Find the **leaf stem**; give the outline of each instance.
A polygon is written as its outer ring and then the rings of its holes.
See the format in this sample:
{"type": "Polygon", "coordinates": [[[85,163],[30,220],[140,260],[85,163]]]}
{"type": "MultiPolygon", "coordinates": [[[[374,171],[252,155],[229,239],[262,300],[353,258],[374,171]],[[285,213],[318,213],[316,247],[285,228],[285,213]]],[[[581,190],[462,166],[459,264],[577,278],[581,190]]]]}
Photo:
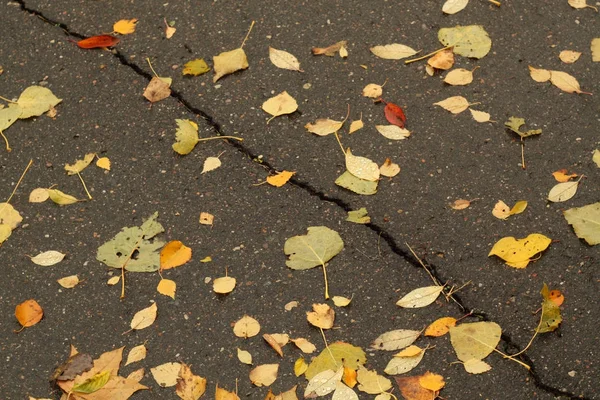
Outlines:
{"type": "Polygon", "coordinates": [[[157,78],[159,78],[158,74],[156,72],[153,68],[149,57],[146,58],[146,59],[148,63],[151,70],[157,78]]]}
{"type": "Polygon", "coordinates": [[[340,147],[342,152],[344,154],[344,158],[346,156],[346,152],[343,147],[342,145],[339,137],[337,132],[338,131],[334,132],[334,134],[340,147]]]}
{"type": "Polygon", "coordinates": [[[522,169],[525,170],[526,168],[525,160],[524,155],[524,141],[522,136],[521,138],[521,147],[522,165],[522,169]]]}
{"type": "Polygon", "coordinates": [[[486,0],[489,2],[497,6],[498,7],[502,6],[500,5],[502,4],[498,1],[494,0],[486,0]]]}
{"type": "Polygon", "coordinates": [[[12,149],[10,147],[8,140],[2,131],[0,131],[0,134],[4,140],[6,145],[6,149],[9,153],[12,149]]]}
{"type": "Polygon", "coordinates": [[[134,253],[138,248],[140,243],[141,243],[143,236],[141,236],[133,247],[130,253],[124,263],[122,264],[121,269],[121,275],[122,287],[120,299],[121,297],[121,299],[125,298],[125,269],[127,265],[131,259],[134,253]]]}
{"type": "Polygon", "coordinates": [[[217,139],[232,139],[240,141],[243,141],[243,138],[231,136],[213,136],[215,137],[201,138],[197,142],[210,140],[217,139]]]}
{"type": "MultiPolygon", "coordinates": [[[[14,195],[20,184],[24,178],[24,177],[33,163],[33,161],[31,158],[28,164],[23,172],[16,185],[8,199],[4,202],[7,204],[8,204],[14,195]]],[[[3,209],[0,209],[0,213],[2,210],[3,209]]]]}
{"type": "Polygon", "coordinates": [[[324,341],[325,346],[329,353],[329,354],[334,362],[335,362],[337,368],[338,364],[337,361],[336,361],[334,356],[330,349],[330,348],[328,344],[322,328],[320,327],[319,326],[320,332],[324,341]]]}
{"type": "Polygon", "coordinates": [[[323,262],[322,266],[324,278],[325,286],[325,298],[326,300],[330,298],[328,290],[328,280],[327,275],[325,262],[324,264],[323,262]]]}
{"type": "Polygon", "coordinates": [[[77,175],[79,178],[89,199],[91,200],[92,198],[91,194],[90,194],[84,181],[82,177],[78,171],[77,170],[77,175]]]}
{"type": "Polygon", "coordinates": [[[6,98],[2,96],[0,96],[0,99],[10,103],[17,104],[17,102],[15,102],[6,98]]]}
{"type": "Polygon", "coordinates": [[[241,48],[243,48],[244,45],[249,36],[252,29],[255,23],[255,21],[253,20],[249,29],[240,47],[241,48]]]}
{"type": "Polygon", "coordinates": [[[453,47],[454,46],[450,45],[425,55],[418,58],[413,59],[404,61],[406,62],[404,63],[407,64],[425,59],[430,57],[440,52],[453,47]]]}

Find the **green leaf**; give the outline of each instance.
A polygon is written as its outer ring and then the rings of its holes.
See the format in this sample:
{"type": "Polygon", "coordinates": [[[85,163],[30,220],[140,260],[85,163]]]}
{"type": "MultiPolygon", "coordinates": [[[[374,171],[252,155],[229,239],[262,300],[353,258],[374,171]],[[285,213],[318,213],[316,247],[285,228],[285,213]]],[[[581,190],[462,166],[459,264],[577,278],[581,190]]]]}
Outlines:
{"type": "Polygon", "coordinates": [[[348,171],[345,171],[342,175],[337,178],[335,182],[337,185],[349,190],[358,194],[367,195],[372,195],[376,193],[377,189],[378,181],[370,181],[358,178],[352,174],[348,171]]]}
{"type": "Polygon", "coordinates": [[[343,365],[356,370],[358,366],[366,363],[366,353],[360,348],[347,343],[338,342],[330,345],[321,352],[318,356],[313,359],[305,373],[306,379],[310,380],[317,374],[326,370],[337,370],[343,365]]]}
{"type": "Polygon", "coordinates": [[[61,191],[57,189],[48,189],[48,194],[50,199],[55,203],[62,206],[65,205],[73,204],[79,201],[78,199],[61,191]]]}
{"type": "Polygon", "coordinates": [[[195,59],[184,64],[183,75],[192,75],[197,76],[205,73],[211,70],[207,63],[202,59],[195,59]]]}
{"type": "Polygon", "coordinates": [[[198,125],[192,121],[180,119],[175,119],[178,126],[176,133],[176,143],[173,144],[172,147],[174,151],[181,155],[186,155],[190,153],[194,148],[199,141],[198,132],[198,125]]]}
{"type": "Polygon", "coordinates": [[[573,226],[574,231],[578,238],[583,239],[590,245],[595,245],[600,244],[600,202],[591,204],[577,208],[573,208],[566,210],[563,214],[569,224],[573,226]]]}
{"type": "Polygon", "coordinates": [[[542,309],[542,314],[540,324],[537,329],[537,333],[544,333],[553,331],[558,328],[559,324],[562,322],[562,318],[559,307],[556,303],[551,300],[549,296],[550,292],[546,284],[544,282],[541,292],[540,292],[543,298],[542,309]]]}
{"type": "Polygon", "coordinates": [[[95,374],[94,376],[93,376],[78,384],[73,386],[71,390],[72,392],[88,394],[93,393],[99,390],[106,385],[109,380],[111,376],[109,370],[95,374]]]}
{"type": "Polygon", "coordinates": [[[337,232],[324,226],[318,226],[316,227],[308,227],[308,233],[305,235],[295,236],[287,240],[284,245],[284,253],[289,256],[289,260],[286,261],[286,265],[291,269],[300,270],[310,269],[317,266],[322,266],[340,252],[345,245],[337,232]]]}
{"type": "Polygon", "coordinates": [[[30,86],[24,90],[17,101],[17,104],[22,108],[22,112],[19,118],[24,119],[34,116],[39,116],[48,111],[53,107],[60,103],[63,100],[58,98],[48,89],[40,86],[30,86]]]}
{"type": "Polygon", "coordinates": [[[368,210],[364,207],[357,210],[351,211],[348,212],[348,216],[346,219],[346,221],[355,223],[360,224],[366,224],[370,223],[371,219],[368,215],[368,210]]]}
{"type": "Polygon", "coordinates": [[[0,109],[0,132],[4,131],[14,123],[21,115],[23,111],[21,107],[17,104],[11,103],[6,108],[0,109]]]}
{"type": "Polygon", "coordinates": [[[542,129],[533,130],[529,130],[524,132],[520,130],[520,127],[525,124],[525,120],[523,118],[519,118],[512,116],[506,123],[505,121],[505,126],[523,138],[534,135],[542,134],[542,129]]]}
{"type": "Polygon", "coordinates": [[[484,28],[480,25],[471,25],[467,26],[458,26],[451,28],[441,28],[438,33],[438,38],[443,45],[448,46],[453,46],[453,52],[459,55],[478,59],[484,57],[490,51],[492,42],[484,28]]]}
{"type": "Polygon", "coordinates": [[[141,227],[125,227],[112,239],[102,245],[98,249],[96,259],[113,268],[121,268],[126,263],[125,270],[133,272],[154,272],[158,270],[160,266],[160,255],[159,250],[163,247],[165,243],[159,240],[150,240],[159,233],[164,231],[162,225],[156,221],[158,214],[156,211],[150,218],[143,223],[141,227]]]}

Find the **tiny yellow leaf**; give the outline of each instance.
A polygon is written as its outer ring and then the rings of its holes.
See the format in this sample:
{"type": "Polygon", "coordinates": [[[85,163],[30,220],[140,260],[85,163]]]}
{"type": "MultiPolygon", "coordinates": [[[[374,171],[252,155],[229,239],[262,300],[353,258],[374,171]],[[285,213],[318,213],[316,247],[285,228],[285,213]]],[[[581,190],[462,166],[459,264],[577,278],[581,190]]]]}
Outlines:
{"type": "Polygon", "coordinates": [[[269,184],[276,187],[280,187],[287,183],[291,177],[296,173],[294,172],[286,171],[282,171],[273,176],[269,176],[265,179],[269,184]]]}
{"type": "Polygon", "coordinates": [[[207,159],[205,160],[201,174],[212,171],[220,167],[222,163],[218,157],[207,157],[207,159]]]}
{"type": "Polygon", "coordinates": [[[476,110],[469,108],[469,110],[474,120],[481,123],[487,122],[491,122],[490,119],[491,117],[489,113],[481,111],[476,110]]]}
{"type": "Polygon", "coordinates": [[[96,161],[96,166],[98,166],[100,168],[110,171],[111,167],[111,163],[109,159],[110,158],[104,157],[100,158],[96,161]]]}
{"type": "Polygon", "coordinates": [[[225,277],[216,278],[213,282],[213,289],[215,293],[221,294],[225,294],[229,293],[233,291],[236,285],[236,279],[232,277],[227,276],[225,277]]]}
{"type": "Polygon", "coordinates": [[[529,66],[530,74],[531,77],[534,81],[539,82],[545,82],[549,81],[551,76],[551,72],[549,70],[543,69],[538,69],[531,66],[529,66]]]}
{"type": "Polygon", "coordinates": [[[432,391],[436,392],[442,389],[445,385],[444,378],[440,375],[432,373],[428,371],[418,379],[421,386],[432,391]]]}
{"type": "Polygon", "coordinates": [[[146,358],[147,350],[144,344],[141,344],[131,349],[128,355],[125,365],[128,365],[146,358]]]}
{"type": "Polygon", "coordinates": [[[157,287],[157,291],[161,294],[171,297],[173,299],[175,298],[176,286],[176,282],[172,280],[166,279],[161,279],[157,287]]]}
{"type": "Polygon", "coordinates": [[[354,120],[350,125],[349,132],[347,133],[351,134],[363,128],[364,126],[364,124],[362,120],[354,120]]]}
{"type": "Polygon", "coordinates": [[[129,20],[125,19],[120,20],[113,25],[113,31],[120,34],[124,35],[134,33],[138,19],[133,18],[129,20]]]}
{"type": "Polygon", "coordinates": [[[334,303],[337,307],[345,307],[349,305],[352,299],[350,297],[350,299],[345,297],[339,296],[333,296],[332,299],[334,303]]]}
{"type": "Polygon", "coordinates": [[[57,281],[62,287],[67,288],[72,288],[76,286],[80,281],[77,275],[72,275],[57,280],[57,281]]]}
{"type": "Polygon", "coordinates": [[[95,157],[95,153],[87,153],[82,160],[78,160],[73,164],[72,165],[66,164],[64,168],[67,172],[68,175],[73,175],[81,172],[92,162],[95,157]]]}
{"type": "Polygon", "coordinates": [[[107,282],[107,284],[113,286],[111,285],[116,285],[120,280],[120,276],[113,276],[115,277],[111,277],[107,282]]]}
{"type": "Polygon", "coordinates": [[[450,85],[456,86],[459,85],[466,85],[470,84],[473,80],[473,72],[462,68],[458,68],[453,70],[448,73],[444,79],[444,82],[450,85]]]}
{"type": "Polygon", "coordinates": [[[308,368],[308,364],[303,357],[300,357],[295,361],[294,366],[294,374],[298,377],[305,373],[308,368]]]}
{"type": "Polygon", "coordinates": [[[239,361],[245,364],[252,365],[252,356],[248,351],[237,348],[237,356],[239,361]]]}

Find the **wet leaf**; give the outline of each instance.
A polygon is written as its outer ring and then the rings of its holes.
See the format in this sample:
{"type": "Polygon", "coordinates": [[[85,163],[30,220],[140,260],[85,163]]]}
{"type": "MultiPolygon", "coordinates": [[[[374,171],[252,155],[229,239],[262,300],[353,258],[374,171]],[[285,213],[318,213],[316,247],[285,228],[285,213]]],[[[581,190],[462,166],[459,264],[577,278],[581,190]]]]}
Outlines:
{"type": "Polygon", "coordinates": [[[176,133],[176,143],[173,144],[172,147],[174,151],[181,155],[185,155],[190,153],[194,148],[199,141],[198,132],[198,125],[192,121],[180,119],[175,119],[178,126],[176,133]]]}
{"type": "Polygon", "coordinates": [[[296,172],[285,171],[283,171],[276,174],[277,175],[268,176],[266,179],[267,183],[271,185],[276,187],[280,187],[284,185],[288,182],[295,173],[296,172]]]}
{"type": "Polygon", "coordinates": [[[56,264],[63,260],[66,255],[57,251],[51,250],[49,251],[43,252],[34,257],[31,258],[31,261],[36,264],[42,266],[51,266],[56,264]]]}
{"type": "Polygon", "coordinates": [[[369,394],[378,394],[386,391],[392,388],[392,384],[390,380],[380,375],[375,371],[368,370],[362,366],[359,366],[357,375],[358,387],[359,390],[369,394]]]}
{"type": "Polygon", "coordinates": [[[176,385],[176,395],[183,400],[197,400],[205,393],[207,381],[205,378],[193,374],[190,368],[187,364],[182,363],[176,385]]]}
{"type": "Polygon", "coordinates": [[[276,67],[288,70],[303,72],[301,68],[298,60],[295,56],[288,52],[269,47],[269,59],[276,67]]]}
{"type": "Polygon", "coordinates": [[[123,34],[121,35],[131,34],[135,32],[136,25],[138,21],[139,20],[135,18],[133,19],[123,19],[116,22],[113,26],[113,31],[116,33],[123,34]]]}
{"type": "Polygon", "coordinates": [[[143,95],[146,99],[152,103],[160,101],[170,96],[171,94],[170,84],[166,83],[162,78],[154,76],[145,89],[143,95]]]}
{"type": "Polygon", "coordinates": [[[323,371],[310,378],[304,393],[304,398],[313,398],[319,396],[324,396],[332,392],[336,389],[337,383],[341,381],[343,373],[343,368],[338,368],[337,372],[333,370],[329,369],[323,371]]]}
{"type": "Polygon", "coordinates": [[[90,355],[82,353],[76,353],[78,354],[71,355],[65,362],[55,369],[49,381],[66,381],[73,380],[77,376],[93,368],[93,361],[90,355]]]}
{"type": "Polygon", "coordinates": [[[206,73],[210,71],[210,68],[205,61],[206,60],[199,58],[201,59],[196,59],[186,62],[182,71],[182,75],[187,75],[198,76],[206,73]]]}
{"type": "Polygon", "coordinates": [[[266,122],[268,123],[274,118],[281,115],[290,114],[294,112],[298,109],[298,105],[295,99],[291,96],[284,90],[283,92],[265,101],[262,105],[262,109],[266,112],[273,116],[266,122]]]}
{"type": "Polygon", "coordinates": [[[580,52],[569,50],[564,50],[559,53],[559,57],[562,62],[569,64],[571,64],[577,61],[580,57],[582,53],[580,52]]]}
{"type": "Polygon", "coordinates": [[[572,198],[576,194],[578,187],[579,181],[575,181],[573,182],[567,182],[559,183],[553,186],[548,195],[547,200],[554,202],[563,202],[568,200],[572,198]]]}
{"type": "Polygon", "coordinates": [[[244,50],[241,47],[230,51],[223,52],[218,55],[213,57],[214,73],[213,82],[217,82],[222,77],[235,72],[248,68],[249,64],[244,50]]]}
{"type": "Polygon", "coordinates": [[[541,292],[540,292],[543,298],[542,307],[542,311],[541,320],[537,330],[538,333],[543,333],[550,332],[556,330],[562,321],[562,318],[559,306],[550,298],[550,291],[547,285],[544,282],[541,292]]]}
{"type": "Polygon", "coordinates": [[[159,293],[172,298],[173,299],[175,298],[176,286],[176,282],[172,280],[166,279],[164,279],[164,278],[160,280],[158,286],[157,284],[157,289],[158,293],[159,293]]]}
{"type": "Polygon", "coordinates": [[[27,300],[16,306],[15,311],[15,315],[19,323],[24,327],[30,327],[37,324],[43,317],[43,310],[36,300],[31,299],[27,300]]]}
{"type": "Polygon", "coordinates": [[[410,57],[418,53],[416,51],[408,46],[396,43],[392,43],[394,44],[381,45],[370,48],[370,51],[376,56],[384,59],[399,60],[405,58],[410,57]]]}
{"type": "Polygon", "coordinates": [[[537,135],[542,133],[542,129],[523,131],[520,130],[520,127],[525,124],[525,120],[522,118],[512,117],[508,118],[510,119],[506,123],[505,121],[505,126],[512,131],[516,133],[522,138],[529,137],[527,136],[537,135]]]}
{"type": "MultiPolygon", "coordinates": [[[[346,171],[336,179],[335,184],[358,194],[365,195],[374,195],[377,191],[378,181],[370,181],[358,178],[348,171],[346,171]]],[[[400,128],[393,126],[396,128],[400,129],[400,128]]]]}
{"type": "Polygon", "coordinates": [[[322,266],[340,252],[343,248],[344,244],[341,238],[337,232],[324,226],[318,226],[314,227],[308,227],[308,233],[305,235],[294,236],[286,241],[284,247],[284,253],[290,257],[285,263],[289,268],[297,270],[303,270],[313,268],[317,266],[322,266]]]}
{"type": "Polygon", "coordinates": [[[333,327],[335,316],[335,312],[329,305],[325,304],[312,304],[313,311],[307,313],[307,319],[310,324],[316,327],[324,329],[330,329],[333,327]]]}
{"type": "Polygon", "coordinates": [[[260,326],[259,322],[255,319],[249,316],[245,315],[239,320],[234,324],[233,331],[236,337],[247,338],[255,336],[260,332],[260,326]]]}
{"type": "Polygon", "coordinates": [[[368,216],[368,212],[366,208],[365,209],[364,207],[357,210],[349,211],[347,216],[346,221],[361,224],[367,224],[371,222],[371,218],[368,216]]]}
{"type": "Polygon", "coordinates": [[[109,35],[97,35],[99,36],[94,36],[84,39],[80,40],[76,42],[77,46],[83,49],[103,48],[108,47],[112,47],[119,43],[120,39],[116,37],[109,35]]]}
{"type": "Polygon", "coordinates": [[[395,375],[402,374],[408,372],[416,367],[420,363],[426,351],[416,346],[410,346],[401,352],[397,354],[390,360],[385,368],[384,373],[391,375],[395,375]]]}
{"type": "Polygon", "coordinates": [[[248,365],[252,365],[252,356],[248,351],[237,348],[237,356],[239,361],[243,363],[248,365]]]}
{"type": "Polygon", "coordinates": [[[380,175],[379,166],[368,158],[353,155],[348,147],[345,158],[346,164],[346,170],[358,178],[369,181],[377,181],[380,175]]]}
{"type": "Polygon", "coordinates": [[[395,125],[375,125],[378,132],[388,139],[393,140],[402,140],[408,138],[410,135],[410,131],[395,125]]]}
{"type": "Polygon", "coordinates": [[[591,204],[577,208],[573,208],[566,210],[563,214],[568,223],[572,226],[578,238],[583,239],[587,242],[588,245],[595,245],[600,244],[600,202],[591,204]]]}
{"type": "Polygon", "coordinates": [[[50,89],[39,86],[30,86],[23,91],[17,101],[17,105],[21,108],[21,113],[18,119],[25,119],[34,116],[39,116],[48,111],[60,103],[62,99],[57,98],[50,89]]]}
{"type": "Polygon", "coordinates": [[[67,288],[69,289],[74,287],[79,284],[80,281],[77,275],[71,275],[57,280],[57,281],[62,287],[67,288]]]}
{"type": "Polygon", "coordinates": [[[401,329],[396,329],[383,333],[374,340],[370,347],[371,349],[390,351],[399,350],[409,346],[420,336],[420,331],[401,329]]]}
{"type": "Polygon", "coordinates": [[[154,322],[157,316],[157,304],[153,303],[152,305],[137,312],[134,316],[130,324],[131,330],[140,330],[151,326],[154,322]]]}
{"type": "Polygon", "coordinates": [[[464,362],[473,359],[481,360],[488,356],[493,351],[500,341],[501,331],[501,327],[497,324],[493,322],[475,322],[473,323],[463,323],[450,329],[450,335],[451,343],[457,355],[458,359],[464,362]]]}
{"type": "Polygon", "coordinates": [[[192,256],[192,249],[186,246],[180,241],[171,241],[164,246],[160,253],[160,269],[163,270],[171,269],[182,265],[186,263],[190,260],[192,256]]]}
{"type": "Polygon", "coordinates": [[[336,52],[341,52],[341,49],[346,47],[347,41],[340,41],[336,43],[327,47],[321,48],[315,47],[311,50],[313,55],[319,55],[334,56],[336,52]]]}
{"type": "Polygon", "coordinates": [[[428,286],[415,289],[407,294],[399,300],[396,304],[397,305],[404,308],[420,308],[429,305],[435,301],[439,295],[443,290],[443,286],[428,286]]]}
{"type": "Polygon", "coordinates": [[[91,377],[78,384],[74,385],[71,390],[76,393],[83,393],[88,394],[96,392],[105,386],[111,377],[110,371],[104,371],[99,373],[98,373],[91,377]]]}
{"type": "Polygon", "coordinates": [[[533,233],[522,239],[516,239],[513,237],[506,237],[499,240],[493,247],[488,255],[489,256],[496,255],[505,261],[507,265],[516,268],[525,268],[535,255],[544,251],[551,244],[551,239],[541,234],[533,233]]]}
{"type": "Polygon", "coordinates": [[[338,342],[329,345],[329,347],[324,349],[318,356],[313,359],[305,373],[305,377],[310,380],[317,375],[317,374],[326,370],[337,370],[344,366],[357,370],[359,365],[363,365],[366,361],[366,353],[360,348],[347,343],[338,342]]]}
{"type": "Polygon", "coordinates": [[[386,158],[385,162],[379,167],[380,173],[380,175],[387,177],[393,177],[397,175],[400,171],[401,170],[399,165],[395,163],[394,163],[388,158],[386,158]]]}
{"type": "Polygon", "coordinates": [[[456,326],[457,319],[450,317],[443,317],[438,319],[429,325],[426,329],[424,333],[425,336],[429,336],[436,337],[442,336],[449,332],[450,328],[456,326]]]}
{"type": "Polygon", "coordinates": [[[176,385],[182,365],[177,362],[167,362],[151,369],[151,373],[155,381],[162,387],[171,387],[176,385]]]}
{"type": "Polygon", "coordinates": [[[469,0],[446,0],[442,8],[442,11],[446,14],[454,14],[459,12],[465,8],[468,4],[469,0]]]}
{"type": "Polygon", "coordinates": [[[459,96],[454,96],[433,104],[437,105],[454,114],[460,113],[467,109],[470,105],[466,98],[459,96]]]}
{"type": "Polygon", "coordinates": [[[450,85],[456,86],[459,85],[467,85],[473,82],[473,72],[462,68],[458,68],[451,71],[444,77],[444,82],[450,85]]]}
{"type": "Polygon", "coordinates": [[[147,350],[144,344],[143,344],[136,346],[131,349],[128,355],[125,365],[128,365],[142,360],[146,358],[147,350]]]}
{"type": "Polygon", "coordinates": [[[465,57],[478,58],[484,57],[490,51],[492,42],[484,28],[480,25],[472,25],[468,26],[458,26],[451,28],[441,28],[438,33],[438,38],[444,46],[453,46],[454,53],[465,57]]]}
{"type": "Polygon", "coordinates": [[[453,67],[455,61],[453,49],[451,48],[443,50],[437,53],[428,60],[427,64],[433,68],[443,70],[447,70],[453,67]]]}
{"type": "Polygon", "coordinates": [[[257,386],[269,386],[274,383],[277,378],[279,364],[264,364],[258,366],[251,370],[249,376],[252,383],[257,386]]]}
{"type": "Polygon", "coordinates": [[[331,400],[359,400],[358,395],[349,387],[340,381],[339,380],[336,384],[335,390],[332,396],[331,400]]]}

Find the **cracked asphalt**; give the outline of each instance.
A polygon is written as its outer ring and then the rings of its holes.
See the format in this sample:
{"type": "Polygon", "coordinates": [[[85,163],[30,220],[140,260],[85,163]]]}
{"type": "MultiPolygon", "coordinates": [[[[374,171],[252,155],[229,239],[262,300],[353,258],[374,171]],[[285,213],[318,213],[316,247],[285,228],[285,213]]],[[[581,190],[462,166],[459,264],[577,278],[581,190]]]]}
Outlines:
{"type": "MultiPolygon", "coordinates": [[[[321,270],[293,271],[286,267],[283,245],[287,238],[305,233],[308,226],[325,225],[339,232],[346,247],[328,266],[331,295],[355,296],[349,308],[337,308],[336,328],[327,332],[328,342],[345,341],[366,349],[376,336],[391,329],[421,329],[437,318],[474,312],[467,321],[495,321],[504,329],[499,351],[515,354],[526,346],[537,323],[543,282],[564,292],[563,323],[557,331],[539,336],[519,360],[531,366],[531,371],[494,353],[485,360],[494,368],[482,376],[465,373],[447,339],[420,338],[418,345],[436,345],[412,373],[435,372],[445,377],[444,399],[600,399],[598,356],[598,251],[577,238],[562,216],[563,210],[596,202],[600,196],[599,169],[591,162],[591,152],[600,146],[597,96],[600,68],[590,60],[589,43],[600,32],[597,15],[592,9],[574,10],[564,1],[504,2],[500,8],[478,0],[453,17],[441,14],[441,2],[352,1],[256,2],[222,1],[180,2],[32,1],[4,2],[0,9],[0,95],[15,99],[25,87],[36,84],[50,88],[62,100],[55,121],[45,116],[18,121],[5,132],[13,151],[0,151],[0,192],[7,199],[30,158],[34,164],[11,202],[25,219],[0,250],[4,274],[0,284],[0,353],[6,365],[0,391],[2,399],[61,398],[47,380],[55,367],[67,358],[70,344],[94,357],[113,348],[147,343],[148,358],[122,369],[122,375],[145,366],[147,391],[135,393],[134,399],[176,398],[173,390],[158,387],[148,369],[168,361],[184,361],[209,381],[208,399],[216,383],[232,391],[237,381],[240,398],[263,399],[268,389],[251,386],[247,367],[236,360],[236,347],[251,351],[256,364],[280,362],[280,374],[272,388],[275,394],[299,383],[301,395],[306,380],[294,377],[293,362],[301,353],[287,345],[283,361],[258,336],[244,341],[232,335],[231,324],[246,313],[258,319],[265,333],[283,332],[307,338],[322,350],[321,334],[307,324],[305,314],[313,303],[324,301],[321,270]],[[156,210],[165,229],[163,240],[180,240],[195,251],[191,263],[167,273],[178,285],[175,301],[156,292],[157,274],[127,274],[127,298],[119,300],[119,288],[105,285],[114,272],[95,260],[96,249],[125,226],[138,225],[156,210]],[[472,85],[452,87],[425,75],[424,62],[410,64],[378,59],[368,52],[370,46],[398,42],[426,51],[438,48],[437,30],[444,26],[483,24],[492,39],[492,52],[479,61],[458,57],[456,67],[478,68],[472,85]],[[342,119],[349,103],[353,120],[362,112],[365,129],[340,139],[356,153],[382,163],[388,156],[403,169],[396,178],[382,180],[375,196],[358,196],[333,184],[346,167],[335,139],[308,134],[303,125],[318,118],[342,119]],[[111,158],[112,171],[89,168],[83,173],[94,200],[64,207],[27,203],[30,190],[55,184],[63,191],[83,197],[80,181],[65,174],[62,168],[90,151],[111,158]],[[486,256],[494,242],[505,236],[525,237],[534,231],[552,237],[553,243],[540,259],[521,271],[486,256]],[[257,21],[244,47],[251,67],[212,83],[212,73],[193,78],[180,76],[183,63],[238,47],[252,21],[257,21]],[[459,286],[471,281],[449,303],[442,299],[424,309],[404,310],[394,305],[401,295],[432,281],[406,246],[407,242],[439,281],[459,286]],[[385,82],[384,98],[405,108],[410,139],[391,142],[375,132],[374,125],[385,123],[382,106],[360,95],[364,85],[385,82]],[[201,136],[234,135],[244,142],[214,141],[199,144],[190,155],[179,157],[171,148],[178,117],[198,122],[201,136]],[[121,18],[139,18],[135,34],[125,36],[114,50],[81,50],[68,41],[112,31],[112,24],[121,18]],[[529,79],[528,65],[571,72],[592,96],[569,94],[529,79]],[[566,203],[547,203],[546,195],[554,183],[551,173],[563,167],[586,176],[576,196],[566,203]],[[499,123],[478,125],[467,113],[451,115],[432,104],[453,95],[465,96],[499,123]],[[152,74],[145,60],[149,57],[160,76],[173,76],[173,96],[151,106],[141,95],[152,74]],[[33,297],[44,307],[45,317],[39,324],[15,335],[14,305],[33,297]],[[298,100],[299,112],[267,122],[260,104],[285,89],[298,100]],[[530,127],[543,129],[542,135],[525,141],[527,170],[520,169],[520,143],[502,125],[512,115],[525,118],[530,127]],[[160,315],[151,327],[124,336],[133,313],[157,301],[160,315]],[[278,69],[268,60],[268,46],[286,50],[300,58],[303,74],[278,69]],[[501,222],[490,211],[499,198],[510,204],[525,199],[530,204],[524,213],[501,222]],[[349,58],[312,57],[310,47],[330,44],[347,39],[349,58]],[[215,295],[206,279],[222,276],[226,270],[239,281],[234,293],[224,297],[215,295]],[[52,248],[68,254],[61,264],[45,268],[34,265],[27,257],[52,248]],[[297,171],[291,182],[283,187],[256,186],[270,174],[283,170],[297,171]],[[373,221],[365,226],[345,222],[347,211],[366,206],[373,221]],[[567,48],[585,53],[575,65],[561,64],[557,53],[567,48]],[[55,279],[77,273],[84,281],[74,289],[61,289],[55,279]],[[222,153],[222,167],[200,175],[205,158],[222,153]],[[477,199],[467,210],[455,211],[447,205],[458,198],[477,199]],[[198,225],[198,214],[205,211],[215,215],[214,227],[198,225]],[[165,40],[163,18],[177,22],[174,38],[165,40]],[[288,313],[282,306],[294,299],[301,304],[288,313]],[[207,255],[212,263],[199,263],[207,255]]],[[[382,372],[392,353],[367,351],[368,367],[382,372]]]]}

